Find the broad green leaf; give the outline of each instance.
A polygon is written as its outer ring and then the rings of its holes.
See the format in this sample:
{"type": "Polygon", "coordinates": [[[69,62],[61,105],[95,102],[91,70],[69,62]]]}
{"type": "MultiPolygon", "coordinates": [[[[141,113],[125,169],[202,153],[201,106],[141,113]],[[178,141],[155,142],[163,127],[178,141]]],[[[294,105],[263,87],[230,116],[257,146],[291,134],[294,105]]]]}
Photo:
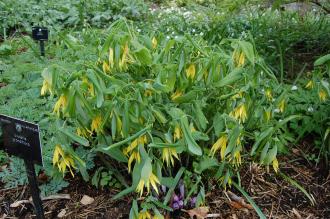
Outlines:
{"type": "Polygon", "coordinates": [[[314,62],[314,66],[319,66],[324,64],[328,62],[329,60],[330,62],[330,54],[326,54],[328,55],[325,55],[319,58],[314,62]]]}
{"type": "Polygon", "coordinates": [[[71,132],[71,131],[67,129],[62,127],[63,128],[58,129],[60,132],[64,134],[72,140],[79,143],[80,144],[84,146],[89,146],[89,141],[82,137],[77,135],[76,134],[71,132]]]}
{"type": "Polygon", "coordinates": [[[231,84],[237,81],[242,78],[243,69],[241,68],[235,68],[234,70],[227,75],[222,79],[214,84],[215,89],[216,88],[220,88],[231,84]]]}
{"type": "Polygon", "coordinates": [[[134,51],[134,53],[136,57],[141,63],[143,65],[150,65],[152,62],[152,57],[148,49],[144,47],[136,51],[134,51]]]}
{"type": "Polygon", "coordinates": [[[240,46],[243,52],[246,56],[249,61],[250,61],[253,66],[255,62],[255,57],[253,45],[249,42],[243,41],[238,41],[238,43],[240,46]]]}
{"type": "Polygon", "coordinates": [[[240,134],[241,130],[239,126],[240,125],[236,125],[236,127],[230,132],[228,145],[225,151],[225,155],[223,156],[225,156],[230,153],[231,153],[234,147],[237,144],[237,140],[240,134]]]}
{"type": "Polygon", "coordinates": [[[199,146],[194,140],[188,125],[188,121],[186,117],[182,117],[180,121],[181,126],[185,139],[186,142],[188,146],[188,151],[192,153],[193,154],[200,156],[202,155],[202,150],[199,146]]]}

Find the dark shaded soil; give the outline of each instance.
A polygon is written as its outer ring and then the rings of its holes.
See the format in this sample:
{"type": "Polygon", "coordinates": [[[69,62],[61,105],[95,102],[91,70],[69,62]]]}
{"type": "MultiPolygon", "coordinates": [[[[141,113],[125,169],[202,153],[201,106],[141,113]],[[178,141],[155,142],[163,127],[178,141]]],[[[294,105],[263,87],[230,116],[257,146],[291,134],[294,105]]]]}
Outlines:
{"type": "MultiPolygon", "coordinates": [[[[276,176],[273,170],[262,167],[254,163],[248,163],[243,166],[240,172],[242,182],[242,186],[254,200],[268,218],[298,218],[307,218],[311,219],[318,218],[330,218],[330,175],[325,165],[316,166],[311,162],[304,158],[311,144],[304,142],[299,147],[292,148],[292,153],[288,156],[280,158],[280,168],[281,172],[288,176],[302,186],[309,193],[314,197],[316,202],[313,206],[308,198],[298,189],[278,174],[276,176]]],[[[128,196],[123,199],[116,201],[110,200],[114,195],[119,192],[113,189],[107,190],[96,189],[87,184],[80,179],[75,178],[71,180],[70,187],[60,192],[66,194],[70,194],[71,200],[57,199],[44,201],[45,214],[47,218],[56,218],[61,211],[65,212],[64,218],[128,218],[132,198],[128,196]],[[95,199],[92,204],[85,206],[79,203],[83,195],[87,195],[95,199]]],[[[229,190],[238,196],[243,197],[240,193],[233,188],[227,188],[227,192],[220,188],[218,182],[215,181],[210,183],[215,186],[206,196],[207,204],[210,208],[209,214],[213,214],[214,218],[259,218],[253,209],[243,208],[239,206],[235,206],[228,196],[229,190]]],[[[27,187],[25,186],[9,190],[4,189],[0,190],[0,218],[34,218],[32,205],[28,203],[15,208],[9,206],[16,201],[30,198],[27,187]]],[[[189,218],[188,214],[182,211],[180,218],[189,218]]],[[[172,218],[168,216],[165,218],[172,218]]]]}

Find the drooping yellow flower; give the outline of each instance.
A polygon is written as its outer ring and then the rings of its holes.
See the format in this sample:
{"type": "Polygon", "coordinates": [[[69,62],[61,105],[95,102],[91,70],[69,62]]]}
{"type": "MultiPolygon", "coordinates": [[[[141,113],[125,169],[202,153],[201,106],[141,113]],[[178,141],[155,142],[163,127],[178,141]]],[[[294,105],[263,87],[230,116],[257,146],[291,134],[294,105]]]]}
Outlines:
{"type": "Polygon", "coordinates": [[[241,165],[242,161],[241,160],[241,155],[239,150],[234,153],[234,157],[233,161],[234,165],[238,165],[237,166],[241,165]]]}
{"type": "Polygon", "coordinates": [[[319,94],[319,98],[321,102],[325,102],[327,98],[327,93],[322,89],[320,90],[318,96],[319,94]]]}
{"type": "Polygon", "coordinates": [[[55,147],[53,157],[53,166],[57,165],[58,169],[63,173],[63,177],[67,168],[69,168],[69,170],[72,176],[74,177],[74,175],[72,169],[72,168],[76,168],[75,165],[73,158],[72,159],[71,155],[65,153],[62,148],[58,143],[55,147]]]}
{"type": "Polygon", "coordinates": [[[146,91],[145,89],[144,96],[148,97],[153,95],[151,94],[153,93],[152,90],[148,89],[146,91]]]}
{"type": "Polygon", "coordinates": [[[46,80],[44,80],[43,83],[43,85],[41,89],[41,96],[44,96],[47,92],[48,90],[52,95],[51,84],[46,80]]]}
{"type": "Polygon", "coordinates": [[[207,79],[209,74],[207,70],[205,70],[203,74],[203,77],[206,82],[207,79]]]}
{"type": "Polygon", "coordinates": [[[215,153],[220,149],[221,160],[222,159],[224,159],[225,155],[225,151],[227,146],[227,142],[228,140],[227,135],[223,135],[215,142],[210,151],[210,152],[213,157],[215,153]]]}
{"type": "Polygon", "coordinates": [[[183,92],[179,90],[175,90],[177,91],[171,95],[171,99],[174,100],[183,95],[183,92]]]}
{"type": "Polygon", "coordinates": [[[101,115],[97,115],[97,116],[93,118],[91,125],[91,131],[93,132],[95,131],[97,133],[102,132],[102,128],[101,126],[102,122],[102,118],[101,115]]]}
{"type": "Polygon", "coordinates": [[[154,36],[152,39],[152,48],[155,49],[156,48],[158,43],[156,38],[154,36]]]}
{"type": "Polygon", "coordinates": [[[245,63],[245,54],[243,52],[239,52],[236,48],[233,53],[233,56],[232,57],[236,66],[239,67],[243,66],[245,63]]]}
{"type": "Polygon", "coordinates": [[[76,131],[77,135],[79,135],[79,136],[87,138],[88,136],[89,135],[87,134],[92,135],[92,132],[90,130],[83,128],[78,127],[76,131]]]}
{"type": "Polygon", "coordinates": [[[237,66],[240,67],[244,65],[245,63],[245,56],[243,52],[241,52],[239,57],[238,64],[237,66]]]}
{"type": "Polygon", "coordinates": [[[150,173],[149,178],[147,180],[141,179],[140,180],[137,186],[136,191],[136,192],[140,193],[140,197],[142,196],[144,188],[145,186],[147,189],[147,194],[149,194],[150,190],[150,184],[152,187],[158,195],[158,191],[157,184],[161,184],[160,183],[157,177],[157,176],[152,173],[150,173]]]}
{"type": "Polygon", "coordinates": [[[244,92],[241,91],[239,92],[231,97],[233,98],[231,99],[235,99],[234,100],[239,98],[243,98],[243,96],[244,92]]]}
{"type": "Polygon", "coordinates": [[[104,74],[105,73],[111,72],[110,71],[110,67],[106,61],[104,61],[102,66],[104,74]]]}
{"type": "Polygon", "coordinates": [[[128,162],[128,171],[130,174],[131,170],[131,164],[134,162],[132,161],[137,161],[135,162],[140,163],[141,161],[141,157],[139,151],[132,151],[129,157],[128,162]]]}
{"type": "Polygon", "coordinates": [[[128,171],[130,174],[131,170],[131,164],[135,161],[139,163],[140,163],[141,159],[141,157],[138,149],[138,145],[143,145],[147,143],[147,139],[146,135],[143,135],[132,141],[130,145],[123,150],[123,153],[127,156],[129,156],[128,163],[128,171]]]}
{"type": "Polygon", "coordinates": [[[53,111],[53,113],[56,113],[58,117],[60,115],[60,111],[62,108],[62,112],[63,112],[67,105],[67,98],[63,93],[55,104],[53,111]]]}
{"type": "Polygon", "coordinates": [[[272,101],[273,98],[271,89],[267,89],[265,92],[265,95],[268,101],[272,101]]]}
{"type": "Polygon", "coordinates": [[[245,104],[241,104],[241,105],[237,107],[231,112],[230,113],[229,115],[233,117],[234,118],[240,122],[238,123],[242,123],[247,119],[247,115],[246,108],[245,104]]]}
{"type": "Polygon", "coordinates": [[[124,47],[122,57],[119,63],[119,67],[121,70],[126,68],[126,63],[128,62],[128,58],[127,58],[129,54],[129,48],[127,42],[124,47]]]}
{"type": "Polygon", "coordinates": [[[164,216],[159,214],[155,214],[153,218],[154,219],[164,219],[164,216]]]}
{"type": "Polygon", "coordinates": [[[173,167],[174,165],[174,160],[173,156],[174,157],[179,160],[179,158],[175,148],[163,148],[162,151],[162,158],[163,162],[165,161],[168,167],[171,163],[173,167]]]}
{"type": "Polygon", "coordinates": [[[182,132],[180,127],[178,124],[175,126],[174,133],[173,137],[174,141],[181,139],[182,135],[182,132]]]}
{"type": "Polygon", "coordinates": [[[186,70],[186,74],[187,78],[192,80],[193,79],[194,79],[196,73],[195,64],[191,63],[193,64],[190,64],[188,68],[186,70]]]}
{"type": "Polygon", "coordinates": [[[276,173],[278,172],[279,168],[279,164],[277,159],[275,158],[272,162],[273,168],[276,173]]]}
{"type": "Polygon", "coordinates": [[[113,48],[110,47],[109,50],[109,67],[113,68],[114,64],[114,52],[113,48]]]}
{"type": "Polygon", "coordinates": [[[264,117],[267,122],[271,119],[271,111],[270,110],[266,110],[264,113],[264,117]]]}
{"type": "Polygon", "coordinates": [[[284,112],[285,106],[285,99],[283,99],[279,102],[278,107],[278,108],[280,112],[284,112]]]}
{"type": "Polygon", "coordinates": [[[150,213],[148,212],[150,211],[145,210],[141,210],[143,211],[140,211],[138,215],[138,219],[151,219],[152,218],[150,213]]]}
{"type": "Polygon", "coordinates": [[[306,89],[313,89],[314,87],[314,82],[311,80],[309,80],[307,84],[305,86],[306,89]]]}
{"type": "Polygon", "coordinates": [[[82,81],[84,81],[82,82],[88,86],[88,89],[89,93],[93,98],[95,96],[95,92],[93,84],[88,81],[87,77],[83,77],[82,81]]]}

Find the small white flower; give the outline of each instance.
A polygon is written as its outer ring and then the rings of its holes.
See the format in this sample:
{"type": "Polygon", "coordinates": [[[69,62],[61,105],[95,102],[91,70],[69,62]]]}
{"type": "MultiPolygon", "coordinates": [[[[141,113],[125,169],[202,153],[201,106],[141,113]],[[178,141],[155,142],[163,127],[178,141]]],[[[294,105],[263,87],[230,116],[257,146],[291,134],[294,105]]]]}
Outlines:
{"type": "Polygon", "coordinates": [[[298,87],[295,85],[293,85],[291,89],[293,91],[298,90],[298,87]]]}
{"type": "Polygon", "coordinates": [[[284,121],[281,119],[279,119],[279,122],[284,121]]]}
{"type": "Polygon", "coordinates": [[[281,111],[277,108],[275,109],[274,110],[275,113],[279,113],[281,111]]]}
{"type": "Polygon", "coordinates": [[[170,39],[170,36],[166,36],[166,39],[170,39]]]}
{"type": "Polygon", "coordinates": [[[140,34],[141,30],[142,29],[137,29],[137,33],[138,31],[140,34]]]}
{"type": "Polygon", "coordinates": [[[309,106],[311,107],[308,107],[307,111],[308,109],[308,112],[313,112],[314,111],[313,107],[309,106]]]}
{"type": "Polygon", "coordinates": [[[201,31],[200,36],[203,36],[205,34],[202,32],[201,31]]]}
{"type": "Polygon", "coordinates": [[[177,36],[173,37],[176,39],[179,37],[177,36]]]}
{"type": "Polygon", "coordinates": [[[171,29],[167,28],[167,32],[171,31],[169,30],[171,29]]]}
{"type": "Polygon", "coordinates": [[[192,29],[193,34],[196,30],[194,29],[192,29]]]}
{"type": "Polygon", "coordinates": [[[172,34],[173,35],[176,33],[173,31],[172,34]]]}

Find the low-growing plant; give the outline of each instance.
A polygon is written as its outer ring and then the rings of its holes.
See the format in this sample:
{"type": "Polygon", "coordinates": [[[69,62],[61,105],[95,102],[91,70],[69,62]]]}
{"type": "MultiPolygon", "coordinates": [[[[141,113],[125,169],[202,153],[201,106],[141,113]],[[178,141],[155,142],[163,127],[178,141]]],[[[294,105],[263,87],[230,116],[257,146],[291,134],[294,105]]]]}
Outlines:
{"type": "MultiPolygon", "coordinates": [[[[283,88],[250,42],[238,40],[225,40],[222,46],[210,46],[203,41],[196,41],[189,34],[173,39],[168,39],[163,35],[140,35],[123,19],[111,25],[105,39],[99,47],[97,60],[85,60],[83,66],[69,74],[59,68],[49,67],[42,74],[44,80],[41,94],[49,93],[58,97],[53,112],[58,118],[58,131],[54,162],[64,174],[69,170],[72,175],[79,170],[86,180],[89,178],[84,162],[75,151],[75,142],[85,146],[93,153],[97,152],[111,159],[115,164],[125,168],[131,177],[128,187],[113,198],[118,198],[135,191],[141,196],[149,197],[139,206],[143,209],[138,214],[146,214],[152,209],[158,216],[158,207],[168,210],[173,209],[168,207],[183,175],[193,171],[197,181],[184,180],[184,184],[189,190],[187,198],[197,195],[198,203],[202,202],[205,187],[200,183],[202,178],[214,178],[219,180],[224,187],[232,185],[232,176],[238,176],[239,166],[248,159],[258,159],[260,163],[267,166],[272,165],[276,173],[279,169],[277,154],[285,151],[289,141],[293,140],[287,127],[288,122],[299,118],[298,114],[284,116],[289,103],[288,90],[283,88]],[[160,197],[162,185],[166,193],[160,197]]],[[[95,176],[94,184],[99,185],[100,174],[95,176]]]]}

